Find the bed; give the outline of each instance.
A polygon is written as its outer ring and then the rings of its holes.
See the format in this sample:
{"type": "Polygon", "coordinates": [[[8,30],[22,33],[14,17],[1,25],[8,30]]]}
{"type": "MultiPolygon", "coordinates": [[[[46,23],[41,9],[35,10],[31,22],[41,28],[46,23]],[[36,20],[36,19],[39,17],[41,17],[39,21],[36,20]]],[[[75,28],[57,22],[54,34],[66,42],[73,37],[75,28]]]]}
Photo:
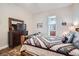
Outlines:
{"type": "Polygon", "coordinates": [[[30,57],[32,55],[32,56],[79,56],[79,49],[75,48],[72,43],[56,43],[56,44],[53,44],[54,43],[51,44],[47,42],[45,40],[43,40],[44,38],[41,38],[42,40],[41,40],[42,42],[40,42],[40,43],[38,41],[40,41],[40,40],[38,40],[38,37],[35,38],[35,35],[37,35],[37,34],[31,36],[34,36],[33,38],[30,39],[28,38],[29,36],[26,37],[27,39],[25,40],[25,37],[23,35],[21,39],[23,39],[23,41],[22,41],[22,46],[20,50],[21,51],[21,55],[26,55],[27,53],[30,54],[30,57]],[[36,40],[38,40],[38,41],[36,41],[36,40]],[[35,43],[35,42],[37,42],[35,43]],[[35,39],[34,38],[35,38],[35,39]],[[37,39],[36,39],[37,38],[37,39]],[[35,41],[34,40],[35,40],[35,41]],[[30,42],[30,43],[29,43],[30,42]],[[39,43],[39,44],[38,43],[39,43]],[[44,43],[44,44],[43,44],[44,43]]]}

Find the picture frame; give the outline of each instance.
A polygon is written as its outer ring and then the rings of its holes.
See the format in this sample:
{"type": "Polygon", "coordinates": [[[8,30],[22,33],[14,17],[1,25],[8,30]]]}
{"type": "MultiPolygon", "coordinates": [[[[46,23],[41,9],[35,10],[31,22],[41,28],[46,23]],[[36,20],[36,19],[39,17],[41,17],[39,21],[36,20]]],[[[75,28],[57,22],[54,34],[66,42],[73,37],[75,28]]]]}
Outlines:
{"type": "Polygon", "coordinates": [[[43,23],[37,23],[37,28],[42,28],[43,27],[43,23]]]}
{"type": "Polygon", "coordinates": [[[62,22],[62,25],[65,26],[68,24],[66,22],[62,22]]]}

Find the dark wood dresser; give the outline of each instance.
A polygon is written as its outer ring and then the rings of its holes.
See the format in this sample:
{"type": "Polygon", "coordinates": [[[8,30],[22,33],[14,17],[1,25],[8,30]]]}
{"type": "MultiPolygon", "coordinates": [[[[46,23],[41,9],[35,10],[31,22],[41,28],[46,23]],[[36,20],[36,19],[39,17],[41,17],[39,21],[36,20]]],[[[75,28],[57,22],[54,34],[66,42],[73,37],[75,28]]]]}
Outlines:
{"type": "Polygon", "coordinates": [[[22,29],[23,27],[21,27],[22,25],[21,24],[24,24],[24,21],[21,21],[22,20],[14,19],[14,18],[9,18],[8,46],[9,45],[9,48],[13,48],[21,44],[21,37],[22,35],[28,35],[28,31],[26,31],[25,28],[24,31],[22,29]],[[20,22],[20,25],[18,23],[15,24],[12,23],[12,21],[20,22]],[[16,25],[18,24],[19,26],[16,25]],[[22,33],[21,30],[22,30],[22,33]],[[20,26],[21,25],[21,26],[20,26]]]}
{"type": "Polygon", "coordinates": [[[15,31],[17,32],[11,31],[9,33],[8,31],[9,41],[8,39],[9,46],[10,48],[14,48],[16,46],[20,45],[20,36],[21,36],[19,32],[15,31]]]}

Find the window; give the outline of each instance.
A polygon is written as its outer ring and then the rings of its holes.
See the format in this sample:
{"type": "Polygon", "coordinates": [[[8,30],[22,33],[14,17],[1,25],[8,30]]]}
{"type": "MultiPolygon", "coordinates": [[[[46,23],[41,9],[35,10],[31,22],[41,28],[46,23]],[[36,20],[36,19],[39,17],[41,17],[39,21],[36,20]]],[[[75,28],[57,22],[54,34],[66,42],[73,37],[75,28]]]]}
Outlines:
{"type": "Polygon", "coordinates": [[[56,16],[49,16],[48,19],[48,35],[51,37],[56,36],[56,16]]]}

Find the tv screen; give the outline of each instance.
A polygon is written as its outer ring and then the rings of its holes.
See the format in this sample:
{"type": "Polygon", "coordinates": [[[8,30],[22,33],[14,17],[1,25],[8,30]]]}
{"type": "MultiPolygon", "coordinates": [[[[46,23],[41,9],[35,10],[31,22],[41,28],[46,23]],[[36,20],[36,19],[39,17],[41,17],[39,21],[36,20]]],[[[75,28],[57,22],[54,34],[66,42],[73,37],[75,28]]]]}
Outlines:
{"type": "Polygon", "coordinates": [[[24,31],[26,31],[26,24],[17,23],[17,30],[21,32],[24,31]]]}

